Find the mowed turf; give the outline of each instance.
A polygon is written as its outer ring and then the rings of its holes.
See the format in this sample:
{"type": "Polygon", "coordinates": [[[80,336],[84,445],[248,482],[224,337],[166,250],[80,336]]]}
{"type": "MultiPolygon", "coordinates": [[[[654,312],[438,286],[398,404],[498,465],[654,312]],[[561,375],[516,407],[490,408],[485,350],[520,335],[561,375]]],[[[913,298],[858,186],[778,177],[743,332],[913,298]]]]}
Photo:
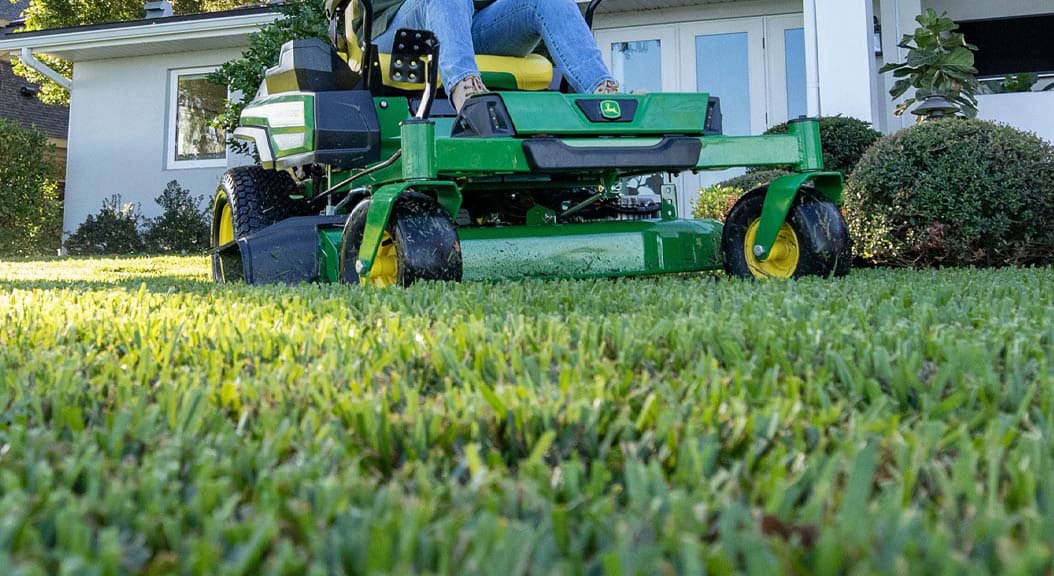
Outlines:
{"type": "Polygon", "coordinates": [[[856,271],[847,279],[758,284],[705,276],[610,281],[477,283],[378,290],[332,287],[265,288],[211,285],[204,258],[0,263],[0,572],[7,574],[720,574],[733,573],[904,574],[1051,573],[1054,559],[1054,270],[940,271],[856,271]]]}

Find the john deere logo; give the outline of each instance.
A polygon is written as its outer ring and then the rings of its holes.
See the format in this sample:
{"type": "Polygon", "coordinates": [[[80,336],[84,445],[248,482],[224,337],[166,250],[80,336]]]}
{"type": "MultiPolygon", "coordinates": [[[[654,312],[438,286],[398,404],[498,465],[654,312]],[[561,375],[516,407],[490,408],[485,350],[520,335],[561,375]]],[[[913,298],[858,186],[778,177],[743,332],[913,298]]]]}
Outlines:
{"type": "Polygon", "coordinates": [[[622,110],[619,102],[612,100],[605,100],[601,102],[600,107],[601,113],[604,118],[611,120],[619,120],[622,116],[622,110]]]}

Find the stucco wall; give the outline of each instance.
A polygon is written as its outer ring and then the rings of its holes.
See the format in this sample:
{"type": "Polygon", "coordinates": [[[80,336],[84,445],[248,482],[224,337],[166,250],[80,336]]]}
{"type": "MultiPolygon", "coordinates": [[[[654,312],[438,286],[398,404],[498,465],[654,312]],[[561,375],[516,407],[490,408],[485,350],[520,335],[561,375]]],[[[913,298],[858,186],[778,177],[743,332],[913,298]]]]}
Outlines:
{"type": "MultiPolygon", "coordinates": [[[[217,65],[240,56],[240,49],[188,52],[178,54],[79,62],[74,67],[74,90],[71,96],[70,129],[64,226],[65,232],[73,232],[87,216],[99,210],[102,200],[115,193],[120,194],[123,201],[140,203],[144,217],[156,216],[160,210],[154,200],[170,180],[176,180],[195,195],[212,196],[225,168],[166,170],[169,70],[217,65]]],[[[231,154],[227,160],[230,165],[247,163],[249,159],[231,154]]]]}
{"type": "Polygon", "coordinates": [[[1034,93],[1019,93],[984,95],[978,97],[979,105],[979,118],[1008,124],[1019,129],[1032,132],[1054,144],[1054,117],[1049,112],[1054,109],[1054,92],[1038,92],[1034,93]]]}

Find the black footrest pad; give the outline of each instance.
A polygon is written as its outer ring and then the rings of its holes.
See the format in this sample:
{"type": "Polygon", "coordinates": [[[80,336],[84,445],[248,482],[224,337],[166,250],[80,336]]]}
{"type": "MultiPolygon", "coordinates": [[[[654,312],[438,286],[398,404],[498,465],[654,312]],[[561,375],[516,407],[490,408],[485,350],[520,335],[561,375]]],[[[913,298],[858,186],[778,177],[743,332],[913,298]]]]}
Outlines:
{"type": "Polygon", "coordinates": [[[702,146],[701,139],[686,137],[668,137],[653,146],[599,147],[580,147],[570,146],[560,139],[549,137],[528,139],[523,145],[526,157],[533,170],[543,172],[564,172],[614,169],[623,170],[653,170],[657,172],[678,172],[695,167],[698,163],[702,146]]]}

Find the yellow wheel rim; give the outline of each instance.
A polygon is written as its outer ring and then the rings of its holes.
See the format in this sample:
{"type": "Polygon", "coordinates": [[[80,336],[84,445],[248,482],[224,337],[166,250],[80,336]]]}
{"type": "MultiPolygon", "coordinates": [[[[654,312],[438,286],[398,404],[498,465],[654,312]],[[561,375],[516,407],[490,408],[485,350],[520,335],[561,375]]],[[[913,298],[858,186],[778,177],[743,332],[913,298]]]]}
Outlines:
{"type": "Polygon", "coordinates": [[[231,207],[229,202],[225,202],[221,208],[219,216],[219,223],[217,235],[217,246],[223,246],[235,240],[234,228],[231,207]]]}
{"type": "Polygon", "coordinates": [[[753,249],[760,224],[760,218],[749,226],[744,242],[744,251],[747,264],[752,274],[757,278],[791,279],[797,269],[800,257],[800,248],[796,234],[789,224],[784,223],[779,232],[768,259],[762,261],[757,259],[754,254],[753,249]]]}
{"type": "Polygon", "coordinates": [[[395,242],[390,234],[385,231],[379,248],[368,277],[360,275],[360,284],[381,287],[395,286],[398,282],[398,266],[395,242]]]}

